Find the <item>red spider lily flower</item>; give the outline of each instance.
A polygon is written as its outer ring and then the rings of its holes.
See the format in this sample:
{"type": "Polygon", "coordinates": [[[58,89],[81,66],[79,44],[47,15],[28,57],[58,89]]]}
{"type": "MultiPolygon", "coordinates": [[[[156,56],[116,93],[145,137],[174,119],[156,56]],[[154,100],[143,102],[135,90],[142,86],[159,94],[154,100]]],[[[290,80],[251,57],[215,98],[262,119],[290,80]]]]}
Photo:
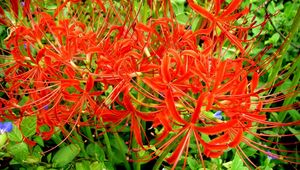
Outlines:
{"type": "MultiPolygon", "coordinates": [[[[260,128],[256,124],[261,124],[269,128],[299,125],[299,121],[287,123],[267,122],[267,116],[261,112],[272,111],[263,107],[264,99],[258,96],[262,91],[256,91],[258,74],[253,74],[252,79],[248,84],[248,76],[252,71],[240,63],[243,60],[230,60],[220,61],[218,62],[211,62],[209,73],[205,82],[204,90],[197,99],[197,105],[193,108],[185,107],[183,102],[180,110],[179,105],[174,102],[186,100],[184,96],[179,96],[180,100],[171,100],[166,96],[167,102],[177,107],[173,109],[168,108],[170,113],[174,109],[180,113],[170,115],[172,121],[180,119],[185,119],[184,121],[180,121],[179,128],[173,129],[168,125],[162,124],[167,127],[162,132],[163,137],[157,139],[161,146],[158,150],[164,150],[169,147],[174,142],[179,142],[171,156],[166,160],[171,164],[173,164],[173,168],[177,165],[181,155],[187,155],[190,141],[192,136],[196,141],[198,148],[199,156],[203,162],[202,152],[207,157],[215,158],[221,156],[228,148],[236,148],[241,155],[245,155],[238,144],[244,143],[265,153],[267,152],[262,148],[269,149],[271,148],[259,144],[248,138],[245,134],[251,134],[259,137],[260,133],[253,133],[253,129],[260,128]],[[225,121],[214,118],[209,110],[223,110],[225,117],[225,121]],[[205,141],[202,137],[203,134],[211,136],[210,141],[205,141]],[[171,136],[168,143],[164,143],[164,139],[168,138],[171,136]],[[185,116],[183,112],[191,112],[189,116],[185,116]],[[177,135],[169,135],[174,131],[177,135]]],[[[287,157],[286,162],[297,163],[297,158],[287,157]]],[[[288,109],[292,106],[278,108],[278,111],[288,109]]],[[[244,161],[253,164],[247,157],[244,161]]],[[[279,97],[274,100],[280,100],[283,98],[279,97]]],[[[273,149],[279,152],[280,149],[273,149]]],[[[198,75],[199,71],[194,73],[198,75]]],[[[287,150],[281,150],[283,153],[287,150]]],[[[217,61],[217,59],[211,59],[217,61]]]]}
{"type": "Polygon", "coordinates": [[[192,0],[188,0],[189,5],[191,8],[210,21],[210,26],[204,30],[202,29],[196,31],[200,33],[204,33],[208,34],[213,31],[217,31],[217,28],[221,30],[222,32],[230,41],[233,44],[243,53],[245,52],[243,45],[242,46],[243,39],[238,38],[247,35],[247,29],[250,29],[249,28],[237,26],[234,26],[233,23],[240,18],[245,15],[249,12],[249,8],[246,8],[240,12],[234,13],[239,7],[242,1],[243,0],[233,0],[225,9],[221,10],[222,1],[218,0],[214,1],[214,10],[211,12],[208,11],[199,5],[198,5],[192,0]],[[230,33],[234,31],[234,30],[237,31],[242,31],[243,33],[237,37],[236,35],[240,34],[241,33],[234,34],[230,33]]]}
{"type": "Polygon", "coordinates": [[[17,0],[10,0],[11,5],[13,13],[16,19],[17,17],[18,19],[19,10],[18,12],[19,8],[19,1],[17,0]]]}

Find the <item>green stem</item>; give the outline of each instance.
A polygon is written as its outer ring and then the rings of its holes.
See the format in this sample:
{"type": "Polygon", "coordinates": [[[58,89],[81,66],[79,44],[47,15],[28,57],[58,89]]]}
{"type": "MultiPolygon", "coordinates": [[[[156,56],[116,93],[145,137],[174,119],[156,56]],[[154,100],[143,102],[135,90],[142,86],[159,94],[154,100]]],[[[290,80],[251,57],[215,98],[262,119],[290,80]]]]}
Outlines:
{"type": "Polygon", "coordinates": [[[123,147],[122,143],[124,143],[117,132],[116,132],[114,128],[111,130],[113,130],[114,138],[115,136],[118,145],[122,153],[121,154],[123,158],[124,162],[123,160],[126,170],[130,170],[131,169],[127,159],[126,158],[126,154],[125,156],[126,150],[127,149],[123,147]]]}
{"type": "Polygon", "coordinates": [[[170,153],[170,152],[174,147],[178,145],[177,140],[176,142],[172,142],[169,147],[165,149],[161,155],[160,155],[153,168],[153,170],[160,170],[158,169],[162,166],[161,165],[168,153],[170,153]]]}
{"type": "MultiPolygon", "coordinates": [[[[292,26],[292,28],[288,37],[288,38],[282,48],[282,52],[281,50],[280,55],[281,56],[278,60],[268,79],[269,79],[273,84],[275,79],[278,74],[281,67],[282,63],[284,57],[282,56],[285,55],[287,52],[288,48],[290,45],[293,38],[298,31],[298,29],[300,26],[300,19],[299,21],[300,15],[300,6],[297,11],[296,17],[295,15],[291,28],[292,26]]],[[[292,67],[289,70],[287,74],[287,75],[292,74],[292,70],[294,73],[294,76],[292,82],[291,87],[296,87],[296,86],[299,82],[300,78],[300,74],[295,74],[295,73],[299,73],[300,69],[298,66],[299,66],[300,62],[299,57],[300,59],[300,56],[298,56],[292,67]]],[[[290,105],[294,101],[296,96],[292,96],[284,101],[283,105],[290,105]]],[[[284,120],[287,115],[287,112],[281,112],[278,117],[281,122],[284,120]]],[[[274,91],[277,92],[278,92],[280,87],[279,87],[274,91]]]]}
{"type": "MultiPolygon", "coordinates": [[[[138,152],[133,152],[132,155],[133,161],[134,159],[133,165],[133,169],[136,170],[141,170],[141,163],[137,160],[139,159],[138,155],[138,152]]],[[[136,139],[134,137],[132,140],[132,148],[139,148],[139,144],[138,146],[136,139]]]]}
{"type": "MultiPolygon", "coordinates": [[[[90,126],[86,126],[85,128],[84,126],[84,130],[86,135],[90,141],[94,142],[94,140],[91,130],[90,126]]],[[[82,115],[83,120],[84,122],[88,121],[87,117],[85,116],[87,115],[82,115]]]]}
{"type": "Polygon", "coordinates": [[[82,153],[85,158],[88,158],[89,157],[85,149],[84,144],[84,143],[81,136],[77,133],[76,129],[71,133],[75,136],[74,137],[70,137],[70,139],[75,143],[79,145],[77,146],[79,146],[82,153]]]}
{"type": "Polygon", "coordinates": [[[283,46],[279,56],[281,56],[280,57],[276,63],[272,72],[268,78],[268,81],[272,83],[273,83],[275,79],[278,74],[281,67],[282,63],[284,57],[283,56],[287,51],[293,38],[297,32],[300,25],[300,8],[299,6],[296,16],[294,18],[292,26],[291,26],[292,28],[288,37],[286,41],[283,46]]]}
{"type": "MultiPolygon", "coordinates": [[[[298,84],[300,81],[300,66],[299,68],[300,62],[300,56],[298,56],[296,61],[293,66],[297,66],[296,71],[295,69],[294,74],[291,85],[289,86],[295,88],[298,84]]],[[[295,96],[292,96],[284,100],[283,105],[284,106],[292,104],[295,100],[297,96],[298,95],[293,95],[295,96]]],[[[288,112],[285,111],[280,113],[278,118],[280,122],[284,121],[285,118],[288,112]]]]}
{"type": "MultiPolygon", "coordinates": [[[[285,72],[286,78],[287,79],[288,79],[290,75],[294,73],[295,72],[299,72],[300,70],[295,70],[298,69],[299,69],[300,61],[300,56],[298,56],[291,66],[289,65],[285,66],[284,70],[287,70],[286,74],[285,72]]],[[[299,79],[297,82],[297,78],[294,77],[292,83],[293,84],[289,86],[292,87],[296,87],[296,86],[299,81],[299,79]]],[[[275,89],[274,93],[277,93],[281,91],[282,90],[281,86],[280,86],[275,89]]],[[[291,100],[289,99],[294,98],[290,101],[292,101],[296,98],[293,96],[290,98],[285,100],[291,100]]],[[[269,108],[271,105],[271,104],[269,104],[265,106],[267,107],[265,108],[269,108]]],[[[283,104],[291,104],[290,102],[286,102],[283,104]]],[[[281,118],[278,119],[281,120],[281,118]]],[[[281,113],[284,114],[286,113],[281,113]]],[[[281,116],[284,117],[286,116],[281,116]]]]}
{"type": "Polygon", "coordinates": [[[104,128],[101,129],[104,133],[103,137],[104,135],[104,141],[106,145],[107,149],[108,159],[110,163],[113,163],[112,158],[113,158],[113,154],[111,146],[108,135],[107,134],[106,129],[104,128]]]}
{"type": "MultiPolygon", "coordinates": [[[[132,155],[133,161],[134,161],[133,166],[134,170],[140,170],[141,168],[141,162],[139,160],[139,151],[138,152],[134,152],[132,155]]],[[[139,150],[139,145],[137,142],[136,138],[132,138],[132,148],[134,148],[138,150],[139,150]]],[[[144,98],[141,93],[138,93],[137,96],[137,100],[143,102],[144,98]]],[[[141,85],[142,83],[141,77],[138,76],[137,79],[137,84],[141,85]]],[[[140,119],[138,119],[139,123],[143,124],[142,125],[142,128],[145,129],[146,127],[146,125],[144,121],[141,121],[140,123],[140,119]]],[[[139,110],[141,109],[141,105],[137,105],[136,107],[138,111],[139,110]]],[[[142,140],[144,140],[144,134],[142,137],[142,140]]]]}

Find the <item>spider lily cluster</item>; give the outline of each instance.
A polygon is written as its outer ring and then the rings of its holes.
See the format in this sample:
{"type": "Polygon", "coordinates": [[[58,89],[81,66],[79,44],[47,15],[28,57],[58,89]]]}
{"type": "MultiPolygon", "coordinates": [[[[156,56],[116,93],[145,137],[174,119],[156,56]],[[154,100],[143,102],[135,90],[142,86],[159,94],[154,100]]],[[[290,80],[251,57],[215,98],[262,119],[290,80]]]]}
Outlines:
{"type": "MultiPolygon", "coordinates": [[[[263,26],[267,21],[257,24],[247,17],[250,8],[240,9],[242,1],[237,0],[227,3],[221,0],[213,1],[205,7],[192,0],[188,0],[188,8],[197,16],[201,16],[196,29],[191,30],[188,25],[178,24],[170,1],[148,1],[148,3],[123,1],[118,2],[97,0],[85,3],[75,0],[65,0],[54,9],[44,9],[38,1],[26,0],[22,2],[11,0],[11,6],[5,10],[11,11],[10,17],[5,17],[4,10],[0,8],[0,22],[9,27],[9,34],[5,40],[6,48],[1,58],[1,72],[2,76],[0,110],[1,119],[19,122],[24,116],[37,115],[37,134],[45,140],[51,139],[56,127],[62,128],[67,125],[71,127],[71,132],[78,126],[88,126],[97,129],[106,129],[102,133],[122,132],[123,126],[130,126],[129,146],[131,153],[146,149],[152,157],[140,158],[136,161],[145,161],[160,156],[165,156],[165,160],[175,168],[183,157],[183,167],[192,144],[196,144],[197,157],[205,168],[205,159],[220,157],[229,150],[234,149],[248,166],[256,166],[245,154],[239,145],[243,143],[266,154],[290,163],[299,163],[299,159],[282,153],[295,151],[276,148],[276,144],[286,144],[274,141],[276,137],[292,137],[296,134],[263,134],[262,129],[280,129],[284,127],[293,127],[299,125],[299,121],[282,120],[277,122],[270,121],[269,117],[276,113],[297,108],[297,103],[280,106],[274,104],[299,95],[298,85],[281,93],[270,93],[272,89],[282,84],[289,75],[282,73],[274,81],[259,85],[260,80],[272,66],[271,65],[277,57],[277,53],[266,57],[267,47],[257,55],[251,57],[252,44],[255,39],[250,40],[248,36],[249,30],[263,26]],[[156,133],[152,141],[147,133],[149,127],[154,128],[156,133]],[[144,19],[142,9],[151,12],[151,17],[144,19]],[[39,126],[49,126],[49,131],[39,131],[39,126]],[[130,145],[135,141],[137,145],[130,145]]],[[[296,141],[288,145],[297,145],[296,141]]]]}

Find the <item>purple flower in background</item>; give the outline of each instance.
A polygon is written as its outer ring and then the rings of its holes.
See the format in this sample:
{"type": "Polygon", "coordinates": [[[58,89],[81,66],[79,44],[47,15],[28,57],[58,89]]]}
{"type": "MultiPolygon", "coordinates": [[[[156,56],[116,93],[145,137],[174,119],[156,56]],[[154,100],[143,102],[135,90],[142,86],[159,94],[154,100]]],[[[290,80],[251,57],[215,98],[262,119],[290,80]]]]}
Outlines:
{"type": "Polygon", "coordinates": [[[21,1],[23,2],[20,2],[21,6],[24,7],[25,6],[25,2],[21,1]]]}
{"type": "Polygon", "coordinates": [[[13,127],[12,123],[10,122],[0,122],[0,134],[2,134],[6,132],[11,132],[13,127]]]}
{"type": "Polygon", "coordinates": [[[274,154],[269,151],[267,151],[267,155],[268,159],[273,160],[274,159],[278,159],[278,156],[274,154]]]}
{"type": "Polygon", "coordinates": [[[222,111],[218,111],[214,113],[214,117],[220,120],[224,119],[223,118],[221,114],[222,114],[222,111]]]}

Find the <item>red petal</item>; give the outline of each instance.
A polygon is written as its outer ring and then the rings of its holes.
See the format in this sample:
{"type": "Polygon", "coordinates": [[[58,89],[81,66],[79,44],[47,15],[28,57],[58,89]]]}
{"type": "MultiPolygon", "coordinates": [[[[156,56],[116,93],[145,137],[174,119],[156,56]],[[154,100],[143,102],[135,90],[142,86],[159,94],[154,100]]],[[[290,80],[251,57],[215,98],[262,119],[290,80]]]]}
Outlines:
{"type": "Polygon", "coordinates": [[[94,87],[94,80],[92,76],[93,75],[89,75],[88,79],[86,83],[86,87],[85,91],[88,92],[94,87]]]}
{"type": "Polygon", "coordinates": [[[175,150],[170,157],[166,159],[167,162],[171,164],[174,164],[175,167],[178,162],[185,148],[188,147],[190,140],[190,130],[188,130],[188,131],[185,135],[181,140],[179,144],[176,148],[175,150]]]}
{"type": "Polygon", "coordinates": [[[30,1],[32,0],[25,0],[24,2],[25,4],[23,8],[23,16],[26,17],[26,15],[29,15],[30,9],[30,1]]]}
{"type": "Polygon", "coordinates": [[[236,89],[234,93],[235,94],[239,95],[247,93],[246,92],[248,82],[246,78],[245,77],[242,81],[241,83],[240,81],[240,83],[236,89]]]}
{"type": "MultiPolygon", "coordinates": [[[[36,55],[36,59],[37,65],[43,56],[44,58],[44,56],[46,49],[44,48],[40,50],[39,49],[37,56],[36,55]]],[[[28,48],[28,51],[30,51],[28,46],[27,50],[28,48]]]]}
{"type": "Polygon", "coordinates": [[[234,13],[234,10],[238,9],[239,6],[242,1],[243,0],[233,0],[227,7],[225,10],[221,15],[221,17],[227,16],[228,15],[232,13],[233,11],[234,13]]]}
{"type": "Polygon", "coordinates": [[[192,123],[196,123],[197,119],[198,120],[201,109],[203,102],[204,98],[206,97],[207,93],[203,93],[198,97],[197,102],[197,104],[193,114],[192,115],[191,121],[192,123]]]}
{"type": "Polygon", "coordinates": [[[10,0],[11,6],[12,9],[15,17],[18,18],[18,13],[19,5],[19,1],[17,0],[10,0]]]}
{"type": "Polygon", "coordinates": [[[186,124],[186,122],[181,118],[179,113],[176,109],[174,100],[171,90],[167,90],[166,92],[165,99],[167,107],[167,108],[169,111],[169,112],[174,120],[175,120],[183,124],[186,124]]]}
{"type": "Polygon", "coordinates": [[[204,152],[204,154],[208,157],[213,158],[217,158],[223,154],[223,151],[216,152],[212,152],[209,150],[205,149],[204,152]]]}
{"type": "Polygon", "coordinates": [[[134,135],[135,138],[138,144],[143,148],[144,148],[143,145],[141,134],[140,129],[141,129],[139,123],[134,114],[132,114],[131,119],[131,130],[133,131],[134,135]]]}
{"type": "Polygon", "coordinates": [[[241,51],[242,55],[245,51],[242,45],[240,40],[235,36],[233,35],[228,31],[219,23],[217,22],[218,27],[223,31],[221,32],[224,32],[226,36],[230,41],[232,43],[238,47],[238,49],[241,51]]]}
{"type": "Polygon", "coordinates": [[[187,0],[189,5],[192,9],[196,11],[204,17],[209,19],[209,20],[213,21],[215,20],[214,16],[205,9],[202,7],[198,5],[193,2],[195,0],[187,0]]]}
{"type": "Polygon", "coordinates": [[[61,10],[65,7],[70,0],[66,0],[64,3],[57,8],[54,14],[54,17],[56,17],[61,10]]]}
{"type": "Polygon", "coordinates": [[[61,88],[64,89],[71,86],[76,86],[80,84],[79,80],[73,79],[64,79],[62,80],[61,81],[61,88]]]}
{"type": "Polygon", "coordinates": [[[241,141],[243,136],[243,132],[242,129],[239,129],[237,134],[235,134],[235,138],[232,140],[233,141],[229,143],[228,146],[231,147],[235,147],[240,144],[240,140],[241,141]]]}
{"type": "Polygon", "coordinates": [[[213,89],[214,92],[219,86],[224,79],[224,77],[223,79],[226,70],[226,66],[227,64],[226,59],[223,63],[223,61],[220,61],[217,69],[215,81],[213,89]]]}
{"type": "Polygon", "coordinates": [[[220,10],[221,6],[221,1],[219,0],[214,0],[215,2],[215,7],[214,5],[215,11],[215,13],[218,14],[220,10]]]}
{"type": "Polygon", "coordinates": [[[169,70],[170,59],[168,54],[164,56],[161,64],[161,75],[164,82],[165,83],[169,83],[171,80],[171,76],[169,70]]]}
{"type": "Polygon", "coordinates": [[[254,72],[252,77],[251,86],[251,93],[254,93],[254,91],[257,87],[259,79],[259,76],[257,72],[254,72]]]}
{"type": "Polygon", "coordinates": [[[104,5],[102,1],[103,0],[95,0],[98,5],[99,5],[103,12],[106,12],[105,6],[104,5]]]}
{"type": "Polygon", "coordinates": [[[153,29],[141,23],[136,23],[138,24],[134,27],[140,31],[147,32],[151,33],[149,32],[153,32],[153,29]]]}

